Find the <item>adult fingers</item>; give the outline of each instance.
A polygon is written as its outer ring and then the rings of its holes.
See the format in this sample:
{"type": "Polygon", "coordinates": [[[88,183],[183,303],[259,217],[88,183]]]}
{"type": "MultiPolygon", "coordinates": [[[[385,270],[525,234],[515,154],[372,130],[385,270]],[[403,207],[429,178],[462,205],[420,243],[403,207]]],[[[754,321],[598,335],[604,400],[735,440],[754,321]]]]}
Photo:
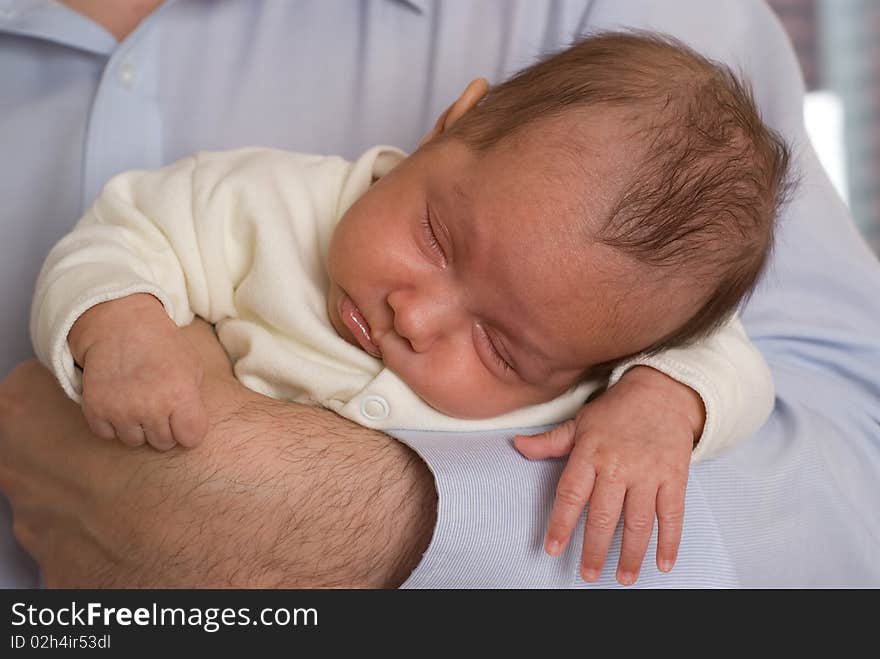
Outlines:
{"type": "Polygon", "coordinates": [[[650,539],[653,529],[657,491],[656,487],[631,487],[625,495],[623,514],[624,520],[622,545],[617,574],[617,581],[624,585],[632,585],[637,579],[650,539]]]}

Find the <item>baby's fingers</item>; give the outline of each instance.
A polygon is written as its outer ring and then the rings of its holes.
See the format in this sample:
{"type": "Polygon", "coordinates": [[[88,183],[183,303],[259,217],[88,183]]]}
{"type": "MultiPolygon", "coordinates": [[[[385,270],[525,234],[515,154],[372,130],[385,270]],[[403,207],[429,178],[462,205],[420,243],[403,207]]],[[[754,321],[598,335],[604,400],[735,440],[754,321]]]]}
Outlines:
{"type": "Polygon", "coordinates": [[[98,437],[107,440],[115,440],[117,436],[114,426],[107,420],[93,412],[88,406],[83,406],[83,413],[87,423],[92,433],[98,437]]]}
{"type": "Polygon", "coordinates": [[[657,497],[657,487],[631,487],[626,494],[624,504],[624,519],[622,545],[617,574],[617,581],[624,585],[630,585],[636,582],[652,533],[655,514],[655,504],[657,497]]]}
{"type": "Polygon", "coordinates": [[[585,581],[594,582],[599,579],[621,512],[626,492],[626,487],[623,481],[603,475],[598,478],[591,500],[587,516],[582,554],[582,577],[585,581]]]}
{"type": "Polygon", "coordinates": [[[545,540],[545,551],[552,556],[558,555],[566,546],[586,504],[592,493],[595,480],[595,472],[593,464],[580,453],[574,451],[560,478],[558,485],[545,540]]]}
{"type": "Polygon", "coordinates": [[[154,448],[160,451],[164,451],[169,450],[175,446],[176,442],[174,438],[170,427],[168,418],[164,416],[160,416],[151,422],[144,424],[144,428],[147,442],[154,448]]]}
{"type": "Polygon", "coordinates": [[[657,554],[657,566],[661,571],[668,572],[673,568],[681,540],[685,502],[686,484],[668,483],[661,486],[657,496],[658,535],[657,554]]]}
{"type": "Polygon", "coordinates": [[[208,420],[206,411],[199,395],[188,401],[176,409],[170,417],[170,426],[174,439],[182,446],[190,448],[198,445],[207,433],[208,427],[208,420]]]}
{"type": "Polygon", "coordinates": [[[554,457],[561,457],[570,453],[574,445],[575,429],[575,420],[571,419],[546,432],[536,435],[517,435],[514,439],[514,446],[523,456],[531,460],[536,460],[554,457]]]}
{"type": "Polygon", "coordinates": [[[137,447],[143,445],[146,440],[144,429],[140,424],[134,421],[119,421],[114,424],[119,439],[125,444],[132,447],[137,447]]]}

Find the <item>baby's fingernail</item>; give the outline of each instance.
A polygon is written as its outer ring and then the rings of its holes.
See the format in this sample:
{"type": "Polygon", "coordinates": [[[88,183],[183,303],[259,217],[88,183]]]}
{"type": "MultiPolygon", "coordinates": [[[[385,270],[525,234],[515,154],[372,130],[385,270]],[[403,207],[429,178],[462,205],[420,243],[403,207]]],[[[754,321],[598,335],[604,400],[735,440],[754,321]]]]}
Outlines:
{"type": "Polygon", "coordinates": [[[561,544],[557,541],[553,540],[549,541],[545,544],[545,551],[551,556],[556,556],[560,553],[561,549],[561,544]]]}
{"type": "Polygon", "coordinates": [[[664,572],[670,572],[673,567],[673,562],[667,559],[665,560],[661,560],[659,565],[659,569],[664,572]]]}
{"type": "Polygon", "coordinates": [[[594,568],[586,569],[585,567],[582,571],[582,576],[583,580],[589,582],[593,582],[598,581],[602,572],[594,568]]]}
{"type": "Polygon", "coordinates": [[[618,582],[624,585],[632,585],[635,581],[635,574],[631,572],[619,571],[617,576],[618,582]]]}

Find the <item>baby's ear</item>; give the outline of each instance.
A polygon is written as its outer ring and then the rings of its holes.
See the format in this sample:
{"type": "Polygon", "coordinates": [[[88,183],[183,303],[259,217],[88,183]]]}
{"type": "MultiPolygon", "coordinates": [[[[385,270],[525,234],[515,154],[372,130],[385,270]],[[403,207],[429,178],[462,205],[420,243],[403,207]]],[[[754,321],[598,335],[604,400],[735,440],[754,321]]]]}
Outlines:
{"type": "Polygon", "coordinates": [[[471,81],[456,101],[441,114],[431,131],[421,140],[419,146],[423,145],[440,135],[451,126],[468,111],[472,108],[488,93],[490,83],[484,78],[478,78],[471,81]]]}

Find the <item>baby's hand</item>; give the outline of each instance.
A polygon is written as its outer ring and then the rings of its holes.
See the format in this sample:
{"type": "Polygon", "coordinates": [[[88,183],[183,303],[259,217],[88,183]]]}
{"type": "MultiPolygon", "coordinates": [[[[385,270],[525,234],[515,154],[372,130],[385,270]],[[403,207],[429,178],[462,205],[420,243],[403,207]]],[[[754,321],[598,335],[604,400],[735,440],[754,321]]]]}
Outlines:
{"type": "Polygon", "coordinates": [[[655,514],[658,520],[657,567],[666,573],[674,566],[681,537],[686,486],[691,452],[695,441],[701,435],[705,411],[697,393],[656,370],[646,367],[635,367],[627,372],[616,385],[582,408],[576,417],[545,433],[533,436],[516,436],[515,447],[528,459],[540,459],[571,454],[559,481],[545,541],[545,551],[555,557],[564,549],[586,503],[590,501],[584,535],[581,571],[582,578],[589,582],[598,581],[621,511],[624,517],[623,541],[616,577],[621,584],[630,585],[636,581],[652,533],[655,514]]]}
{"type": "Polygon", "coordinates": [[[201,397],[202,363],[196,351],[165,313],[157,299],[147,295],[136,295],[95,306],[80,317],[68,337],[75,359],[83,366],[83,412],[92,432],[105,439],[118,438],[127,445],[136,446],[147,443],[159,450],[167,450],[178,444],[188,447],[196,446],[207,432],[207,417],[201,397]]]}

